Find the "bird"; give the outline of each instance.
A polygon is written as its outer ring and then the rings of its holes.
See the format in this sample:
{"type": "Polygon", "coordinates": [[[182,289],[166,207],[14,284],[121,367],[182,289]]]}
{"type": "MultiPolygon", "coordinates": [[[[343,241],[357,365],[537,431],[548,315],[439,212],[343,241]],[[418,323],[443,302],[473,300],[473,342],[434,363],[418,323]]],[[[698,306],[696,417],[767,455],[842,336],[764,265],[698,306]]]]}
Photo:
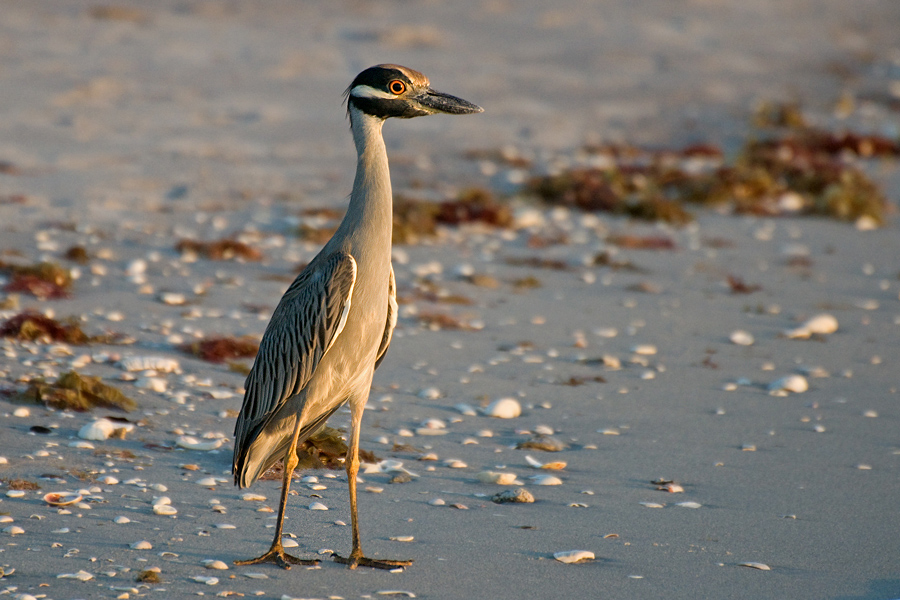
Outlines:
{"type": "Polygon", "coordinates": [[[361,421],[375,371],[385,358],[397,320],[396,284],[391,259],[392,217],[392,192],[387,152],[381,131],[388,118],[410,118],[439,114],[461,115],[484,112],[481,106],[431,88],[428,77],[415,70],[395,64],[379,64],[360,71],[344,93],[352,135],[357,153],[356,173],[347,211],[332,238],[292,282],[277,305],[261,339],[257,355],[245,382],[243,403],[235,424],[232,472],[236,486],[246,489],[280,459],[284,462],[283,480],[274,538],[268,551],[254,559],[234,561],[239,565],[273,563],[288,570],[293,564],[313,565],[319,561],[302,559],[286,553],[281,540],[287,500],[293,472],[298,463],[296,447],[324,426],[329,417],[345,404],[349,405],[351,420],[345,464],[349,490],[353,547],[347,556],[333,554],[333,559],[353,569],[362,566],[388,570],[409,565],[413,561],[366,558],[361,549],[356,495],[361,421]]]}

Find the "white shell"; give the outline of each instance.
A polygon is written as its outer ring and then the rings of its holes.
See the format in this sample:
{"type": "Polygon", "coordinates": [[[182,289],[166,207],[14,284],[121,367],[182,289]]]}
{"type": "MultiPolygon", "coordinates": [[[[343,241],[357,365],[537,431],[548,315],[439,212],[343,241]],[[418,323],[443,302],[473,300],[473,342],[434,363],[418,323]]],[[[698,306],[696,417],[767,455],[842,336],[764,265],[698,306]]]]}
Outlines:
{"type": "Polygon", "coordinates": [[[81,570],[76,573],[68,574],[61,574],[57,575],[57,579],[77,579],[84,582],[93,579],[93,575],[83,570],[81,570]]]}
{"type": "Polygon", "coordinates": [[[3,532],[13,536],[23,534],[25,533],[25,530],[19,526],[12,525],[7,527],[2,530],[3,532]]]}
{"type": "Polygon", "coordinates": [[[657,354],[657,346],[650,344],[641,344],[633,347],[632,352],[639,355],[653,355],[657,354]]]}
{"type": "Polygon", "coordinates": [[[179,361],[165,357],[149,355],[151,356],[133,356],[123,358],[117,365],[125,371],[141,371],[154,370],[158,372],[179,372],[180,368],[179,361]]]}
{"type": "Polygon", "coordinates": [[[88,440],[101,441],[108,439],[116,429],[116,425],[107,419],[102,418],[85,425],[78,431],[78,437],[88,440]]]}
{"type": "Polygon", "coordinates": [[[504,473],[489,471],[485,471],[478,473],[477,478],[482,483],[502,485],[519,485],[522,483],[517,480],[515,473],[504,473]]]}
{"type": "Polygon", "coordinates": [[[529,478],[537,485],[547,486],[552,485],[560,485],[563,483],[561,479],[555,476],[551,475],[536,475],[529,478]]]}
{"type": "Polygon", "coordinates": [[[225,440],[222,438],[213,439],[208,441],[201,441],[194,437],[185,435],[181,435],[176,440],[176,445],[182,448],[190,450],[206,451],[215,450],[222,446],[225,440]]]}
{"type": "Polygon", "coordinates": [[[177,509],[170,505],[165,504],[161,505],[153,505],[153,512],[158,515],[169,516],[177,514],[177,509]]]}
{"type": "Polygon", "coordinates": [[[148,541],[143,540],[130,544],[130,549],[141,550],[147,550],[152,549],[152,544],[148,541]]]}
{"type": "Polygon", "coordinates": [[[319,502],[314,502],[309,505],[309,510],[316,510],[327,511],[328,507],[323,504],[319,502]]]}
{"type": "Polygon", "coordinates": [[[488,405],[484,410],[484,414],[488,416],[507,419],[519,417],[521,414],[521,406],[518,401],[512,398],[501,398],[488,405]]]}
{"type": "Polygon", "coordinates": [[[242,494],[241,499],[245,501],[257,501],[261,502],[267,500],[266,496],[250,492],[242,494]]]}
{"type": "Polygon", "coordinates": [[[743,563],[739,563],[739,566],[747,567],[756,569],[761,570],[768,571],[772,569],[769,566],[763,563],[753,562],[745,562],[743,563]]]}
{"type": "Polygon", "coordinates": [[[571,550],[569,551],[562,551],[554,553],[554,558],[558,561],[569,564],[596,559],[594,553],[590,551],[580,550],[571,550]]]}
{"type": "Polygon", "coordinates": [[[735,330],[730,334],[729,338],[731,342],[737,345],[746,346],[752,345],[755,341],[753,335],[748,332],[744,330],[735,330]]]}
{"type": "Polygon", "coordinates": [[[44,495],[43,500],[47,503],[53,506],[64,506],[76,503],[82,501],[82,495],[75,492],[52,492],[44,495]]]}
{"type": "Polygon", "coordinates": [[[215,477],[206,477],[196,481],[196,484],[201,486],[208,487],[217,486],[217,481],[215,477]]]}
{"type": "Polygon", "coordinates": [[[135,386],[140,389],[146,389],[154,392],[161,393],[166,392],[168,384],[165,378],[157,377],[139,377],[135,383],[135,386]]]}
{"type": "Polygon", "coordinates": [[[201,562],[207,569],[216,570],[228,570],[227,564],[220,560],[208,559],[201,562]]]}
{"type": "Polygon", "coordinates": [[[838,320],[832,315],[825,313],[814,316],[796,328],[784,331],[784,335],[789,338],[796,339],[805,339],[815,334],[821,335],[825,335],[833,333],[838,330],[838,320]]]}
{"type": "Polygon", "coordinates": [[[190,578],[197,583],[202,583],[208,585],[215,585],[219,582],[218,578],[209,576],[194,576],[190,578]]]}
{"type": "Polygon", "coordinates": [[[697,509],[703,506],[699,503],[691,501],[681,502],[676,504],[676,506],[693,509],[697,509]]]}
{"type": "Polygon", "coordinates": [[[768,390],[770,393],[782,391],[797,393],[802,393],[808,391],[809,387],[808,382],[804,376],[794,374],[783,377],[771,382],[768,386],[768,390]]]}
{"type": "Polygon", "coordinates": [[[466,416],[477,416],[477,412],[475,408],[468,404],[460,403],[455,405],[455,409],[462,414],[466,416]]]}

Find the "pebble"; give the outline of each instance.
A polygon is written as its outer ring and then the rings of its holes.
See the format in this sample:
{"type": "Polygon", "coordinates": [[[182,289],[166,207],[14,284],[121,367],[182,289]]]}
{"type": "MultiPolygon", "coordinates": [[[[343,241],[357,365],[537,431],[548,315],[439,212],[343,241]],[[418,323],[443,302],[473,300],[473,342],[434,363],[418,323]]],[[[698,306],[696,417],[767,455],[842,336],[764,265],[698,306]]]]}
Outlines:
{"type": "Polygon", "coordinates": [[[518,401],[512,398],[501,398],[488,405],[484,410],[484,414],[491,417],[507,419],[515,418],[521,416],[521,406],[518,401]]]}
{"type": "Polygon", "coordinates": [[[517,489],[506,490],[499,492],[491,497],[491,501],[498,504],[507,503],[533,503],[535,500],[532,494],[523,488],[515,488],[517,489]]]}

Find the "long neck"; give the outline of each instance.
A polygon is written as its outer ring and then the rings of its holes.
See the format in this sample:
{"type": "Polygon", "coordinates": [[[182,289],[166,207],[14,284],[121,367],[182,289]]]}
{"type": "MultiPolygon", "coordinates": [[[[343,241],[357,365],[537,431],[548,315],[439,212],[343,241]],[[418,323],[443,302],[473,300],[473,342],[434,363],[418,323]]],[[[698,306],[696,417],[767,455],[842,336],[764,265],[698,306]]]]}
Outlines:
{"type": "Polygon", "coordinates": [[[382,135],[383,120],[364,114],[351,105],[350,110],[351,128],[358,156],[356,173],[348,210],[340,228],[345,230],[352,243],[361,236],[369,240],[373,237],[389,247],[391,237],[392,217],[392,192],[387,154],[382,135]]]}

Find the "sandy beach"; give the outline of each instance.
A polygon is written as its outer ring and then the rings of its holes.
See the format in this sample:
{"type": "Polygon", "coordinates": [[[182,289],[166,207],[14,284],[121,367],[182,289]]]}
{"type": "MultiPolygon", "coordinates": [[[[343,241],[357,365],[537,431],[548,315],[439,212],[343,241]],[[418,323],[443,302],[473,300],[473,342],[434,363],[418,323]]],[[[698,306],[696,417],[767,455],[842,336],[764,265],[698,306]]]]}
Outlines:
{"type": "MultiPolygon", "coordinates": [[[[608,160],[589,148],[720,149],[715,159],[730,163],[762,131],[753,123],[761,105],[795,106],[816,129],[900,140],[900,5],[894,0],[611,2],[479,0],[456,2],[87,2],[0,2],[0,326],[26,311],[78,325],[92,342],[0,339],[0,596],[20,599],[243,597],[282,598],[673,598],[892,600],[900,598],[900,375],[900,158],[844,156],[888,198],[882,223],[690,206],[693,222],[681,226],[539,203],[522,192],[530,179],[608,160]],[[427,73],[434,87],[484,106],[483,115],[390,121],[384,126],[396,199],[442,202],[479,189],[508,207],[509,224],[438,225],[434,233],[393,247],[401,314],[388,357],[377,372],[363,424],[362,447],[378,458],[361,476],[359,504],[364,550],[375,558],[415,559],[412,567],[394,572],[344,569],[329,556],[350,551],[349,503],[343,470],[298,471],[287,511],[288,552],[322,561],[316,568],[236,567],[232,561],[258,555],[270,544],[281,481],[269,478],[241,491],[231,484],[232,433],[250,357],[211,363],[183,349],[210,337],[258,340],[284,289],[327,239],[352,188],[355,157],[341,94],[358,71],[385,61],[427,73]],[[135,410],[60,410],[23,399],[40,379],[50,383],[71,370],[114,387],[136,402],[135,410]],[[22,265],[59,264],[71,280],[57,298],[53,287],[13,289],[22,265]],[[240,241],[238,255],[210,256],[182,241],[240,241]],[[106,439],[85,439],[83,428],[106,416],[119,432],[106,439]],[[519,403],[519,417],[495,418],[488,406],[501,398],[519,403]],[[522,487],[534,503],[496,503],[495,493],[522,487]],[[56,507],[44,499],[53,492],[74,492],[81,499],[56,507]],[[571,550],[594,557],[571,565],[554,557],[571,550]]],[[[346,429],[350,414],[343,410],[329,424],[346,429]]]]}

